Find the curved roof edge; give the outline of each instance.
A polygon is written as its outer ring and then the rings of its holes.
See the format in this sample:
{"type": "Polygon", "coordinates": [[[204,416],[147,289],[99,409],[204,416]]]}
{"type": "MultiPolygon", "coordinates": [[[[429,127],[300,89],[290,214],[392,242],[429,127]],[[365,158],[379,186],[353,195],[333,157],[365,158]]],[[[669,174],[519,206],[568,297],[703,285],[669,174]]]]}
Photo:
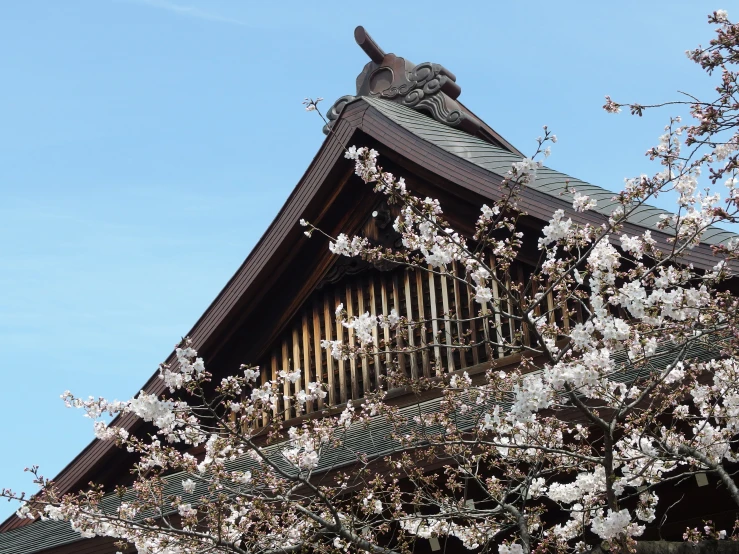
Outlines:
{"type": "MultiPolygon", "coordinates": [[[[522,155],[514,153],[466,133],[442,124],[427,116],[404,106],[371,97],[362,97],[357,99],[365,102],[396,123],[420,138],[456,156],[502,177],[510,170],[512,164],[523,159],[522,155]]],[[[607,217],[618,204],[614,199],[616,192],[583,181],[547,167],[537,170],[537,179],[527,187],[555,198],[562,199],[574,189],[597,200],[598,204],[594,211],[607,217]]],[[[649,205],[642,205],[634,210],[628,221],[643,228],[655,230],[658,222],[665,216],[673,215],[669,211],[649,205]]],[[[738,238],[739,234],[713,226],[707,230],[702,242],[711,245],[718,245],[732,238],[738,238]]]]}

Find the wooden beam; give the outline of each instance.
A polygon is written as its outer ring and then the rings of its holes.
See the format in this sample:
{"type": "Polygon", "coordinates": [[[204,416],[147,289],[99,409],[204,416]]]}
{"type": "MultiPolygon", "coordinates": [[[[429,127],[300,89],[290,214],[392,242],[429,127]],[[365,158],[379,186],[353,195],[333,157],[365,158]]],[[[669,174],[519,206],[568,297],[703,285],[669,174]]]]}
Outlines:
{"type": "Polygon", "coordinates": [[[429,288],[430,307],[432,322],[432,328],[434,349],[434,353],[436,368],[436,376],[441,375],[442,371],[442,364],[440,347],[438,346],[439,338],[438,312],[437,307],[435,284],[435,275],[432,270],[431,266],[429,266],[428,278],[429,288]]]}
{"type": "MultiPolygon", "coordinates": [[[[392,285],[393,305],[399,317],[402,316],[402,311],[400,305],[399,278],[396,272],[392,277],[392,285]]],[[[399,352],[398,355],[398,364],[399,370],[402,374],[407,375],[406,368],[406,355],[399,352]]],[[[403,350],[405,343],[402,337],[402,332],[400,326],[397,328],[396,337],[398,350],[403,350]]]]}
{"type": "MultiPolygon", "coordinates": [[[[348,393],[346,385],[346,372],[345,361],[342,356],[337,362],[339,382],[339,397],[341,403],[346,403],[348,399],[348,393]]],[[[336,317],[336,340],[340,341],[343,345],[344,339],[344,328],[340,320],[336,317]]],[[[337,306],[342,303],[338,288],[335,292],[335,305],[337,306]]]]}
{"type": "MultiPolygon", "coordinates": [[[[362,376],[361,396],[365,396],[368,391],[371,390],[371,385],[369,369],[369,363],[367,354],[366,353],[361,356],[362,376]]],[[[358,306],[358,311],[360,316],[366,313],[364,302],[364,294],[362,282],[359,278],[356,282],[358,306]]]]}
{"type": "Polygon", "coordinates": [[[422,357],[423,373],[426,378],[431,378],[429,354],[427,347],[427,329],[424,309],[425,297],[423,291],[423,271],[419,269],[415,270],[416,282],[416,287],[419,313],[418,316],[422,326],[420,331],[422,352],[421,357],[422,357]]]}
{"type": "Polygon", "coordinates": [[[494,312],[494,320],[496,331],[496,340],[499,344],[497,349],[498,357],[504,357],[504,347],[502,346],[503,340],[501,312],[501,301],[497,278],[497,271],[494,257],[491,254],[490,259],[490,267],[496,278],[492,279],[493,306],[494,312]]]}
{"type": "MultiPolygon", "coordinates": [[[[406,316],[408,319],[409,323],[407,327],[408,339],[408,347],[413,350],[415,347],[415,342],[413,321],[416,319],[412,309],[412,301],[409,271],[405,270],[403,274],[403,284],[406,306],[406,316]]],[[[411,378],[418,381],[419,375],[417,360],[417,356],[415,352],[409,352],[411,378]]]]}
{"type": "MultiPolygon", "coordinates": [[[[383,335],[386,354],[385,353],[386,366],[386,370],[385,374],[387,374],[387,370],[393,365],[393,360],[392,355],[390,352],[391,339],[390,330],[387,326],[383,326],[383,335]]],[[[381,284],[381,294],[382,312],[385,316],[389,315],[389,306],[387,284],[385,277],[381,277],[380,286],[381,284]]]]}
{"type": "MultiPolygon", "coordinates": [[[[284,419],[287,420],[292,417],[291,410],[291,404],[287,397],[290,395],[290,382],[285,377],[283,384],[284,402],[284,419]]],[[[287,338],[284,338],[282,342],[282,370],[286,373],[290,373],[290,362],[287,338]]]]}
{"type": "MultiPolygon", "coordinates": [[[[308,310],[307,308],[303,310],[302,321],[302,341],[303,367],[304,371],[303,376],[303,388],[307,393],[308,385],[312,380],[310,348],[310,330],[308,320],[308,310]]],[[[306,403],[306,412],[311,413],[313,410],[313,401],[309,399],[306,403]]]]}
{"type": "MultiPolygon", "coordinates": [[[[324,384],[324,375],[322,358],[323,354],[321,346],[321,327],[320,316],[321,308],[317,297],[313,300],[312,312],[313,334],[313,343],[315,370],[315,378],[317,383],[324,384]]],[[[324,405],[324,400],[320,397],[317,401],[317,405],[318,409],[322,409],[324,405]]]]}
{"type": "MultiPolygon", "coordinates": [[[[337,401],[336,394],[335,371],[335,361],[330,351],[326,350],[326,371],[328,387],[328,397],[329,405],[336,405],[337,401]]],[[[332,341],[332,330],[334,317],[334,310],[330,307],[329,294],[324,295],[324,324],[325,340],[332,341]]]]}
{"type": "MultiPolygon", "coordinates": [[[[359,384],[357,376],[357,361],[356,356],[352,354],[349,359],[350,371],[350,382],[351,398],[356,399],[360,398],[359,384]]],[[[348,319],[350,322],[354,315],[353,300],[353,288],[350,282],[345,286],[346,296],[346,307],[348,319]]],[[[347,342],[350,349],[354,349],[355,343],[354,330],[348,327],[347,331],[348,337],[347,342]]]]}
{"type": "MultiPolygon", "coordinates": [[[[458,342],[461,343],[464,336],[464,326],[462,321],[463,317],[462,312],[462,297],[460,287],[460,283],[458,279],[459,275],[459,265],[456,261],[452,263],[452,270],[454,278],[452,279],[454,300],[454,310],[456,318],[456,323],[458,342]]],[[[463,369],[467,367],[467,348],[460,348],[459,350],[460,364],[463,369]]]]}
{"type": "Polygon", "coordinates": [[[442,304],[444,316],[444,328],[445,342],[447,346],[447,371],[450,372],[455,371],[454,355],[450,316],[449,318],[450,308],[448,290],[448,281],[446,275],[442,274],[440,277],[442,296],[442,304]]]}
{"type": "MultiPolygon", "coordinates": [[[[375,390],[379,390],[381,386],[381,379],[382,381],[379,350],[379,334],[377,326],[374,326],[372,331],[373,337],[375,355],[374,356],[374,371],[375,381],[374,386],[375,390]]],[[[370,273],[369,281],[370,305],[371,303],[370,313],[373,317],[377,315],[377,299],[374,276],[370,273]]]]}

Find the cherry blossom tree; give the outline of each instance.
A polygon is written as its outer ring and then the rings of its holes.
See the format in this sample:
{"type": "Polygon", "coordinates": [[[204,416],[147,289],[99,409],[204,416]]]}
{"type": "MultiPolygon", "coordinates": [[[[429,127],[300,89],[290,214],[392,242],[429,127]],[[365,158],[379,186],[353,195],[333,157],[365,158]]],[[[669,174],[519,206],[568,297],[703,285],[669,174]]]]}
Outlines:
{"type": "MultiPolygon", "coordinates": [[[[401,178],[385,172],[376,150],[349,145],[345,151],[363,182],[398,210],[394,226],[403,246],[392,250],[359,236],[330,236],[306,220],[301,222],[308,237],[327,241],[333,254],[429,271],[455,280],[475,298],[482,337],[457,336],[454,349],[499,348],[520,356],[517,366],[498,367],[494,360],[483,375],[440,371],[432,378],[412,379],[398,367],[397,355],[446,345],[442,342],[411,346],[403,334],[432,321],[411,321],[395,312],[350,315],[339,305],[335,315],[358,341],[325,340],[322,344],[337,360],[391,354],[385,384],[358,403],[349,403],[285,429],[279,425],[285,382],[302,383],[300,369],[269,379],[257,367],[245,366],[217,381],[186,338],[176,349],[178,364],[158,369],[171,394],[161,398],[143,393],[125,402],[62,395],[67,405],[81,408],[94,422],[96,436],[138,454],[133,486],[110,492],[99,487],[61,496],[50,481],[31,468],[41,492],[28,498],[4,489],[1,495],[21,501],[20,517],[66,520],[84,536],[111,536],[143,552],[182,553],[212,551],[252,553],[365,551],[384,554],[409,552],[420,542],[435,550],[446,540],[470,549],[512,554],[538,552],[634,551],[646,526],[667,509],[660,500],[660,488],[695,475],[712,474],[721,484],[719,490],[739,506],[739,490],[733,473],[739,460],[739,343],[735,287],[739,237],[714,247],[716,263],[712,270],[697,270],[690,262],[691,253],[714,224],[736,223],[739,212],[739,72],[739,29],[721,9],[708,16],[717,33],[709,45],[687,52],[707,73],[720,75],[716,99],[679,101],[690,110],[690,124],[673,117],[648,157],[661,164],[658,173],[628,179],[601,225],[581,224],[559,209],[535,236],[521,228],[520,193],[533,183],[556,138],[546,126],[533,155],[512,164],[495,203],[482,206],[471,236],[451,228],[437,199],[416,197],[401,178]],[[664,216],[657,229],[670,240],[657,240],[649,230],[629,235],[627,221],[650,200],[670,192],[677,198],[673,214],[664,216]],[[502,277],[531,241],[538,245],[540,259],[528,283],[513,283],[502,277]],[[156,433],[146,438],[103,423],[101,416],[132,413],[153,425],[156,433]],[[392,449],[370,454],[356,447],[356,436],[380,429],[390,434],[392,449]],[[434,399],[409,410],[385,401],[391,386],[434,399]],[[377,328],[394,328],[396,340],[378,341],[377,328]],[[501,321],[515,323],[516,334],[498,332],[501,321]]],[[[732,539],[733,531],[708,524],[685,530],[685,541],[732,539]]],[[[323,383],[310,383],[285,399],[300,408],[327,395],[323,383]]],[[[573,212],[598,209],[596,200],[570,189],[573,212]]],[[[614,113],[626,108],[636,115],[660,106],[620,104],[608,98],[604,109],[614,113]]]]}

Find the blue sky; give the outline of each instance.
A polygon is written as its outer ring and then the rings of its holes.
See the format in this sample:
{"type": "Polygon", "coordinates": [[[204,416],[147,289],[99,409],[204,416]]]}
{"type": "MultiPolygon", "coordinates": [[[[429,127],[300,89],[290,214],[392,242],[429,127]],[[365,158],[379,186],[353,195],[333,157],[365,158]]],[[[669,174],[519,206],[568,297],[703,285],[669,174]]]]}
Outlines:
{"type": "MultiPolygon", "coordinates": [[[[603,95],[646,103],[677,98],[678,89],[706,96],[711,83],[682,53],[712,36],[704,18],[710,10],[732,6],[679,1],[599,3],[591,2],[345,2],[251,2],[227,0],[26,0],[4,3],[0,27],[2,85],[0,95],[0,373],[5,394],[0,405],[0,485],[33,492],[24,467],[36,463],[48,477],[60,471],[93,437],[90,422],[64,407],[58,396],[68,388],[77,394],[127,398],[136,393],[226,283],[274,217],[323,141],[320,121],[300,105],[305,96],[323,96],[329,102],[354,90],[354,80],[367,58],[353,42],[353,27],[362,23],[384,49],[412,60],[442,63],[457,75],[462,101],[521,150],[529,152],[544,123],[560,137],[548,165],[607,188],[618,188],[624,178],[650,169],[642,153],[655,142],[670,112],[664,111],[641,119],[602,112],[603,95]]],[[[16,507],[1,503],[0,519],[16,507]]]]}

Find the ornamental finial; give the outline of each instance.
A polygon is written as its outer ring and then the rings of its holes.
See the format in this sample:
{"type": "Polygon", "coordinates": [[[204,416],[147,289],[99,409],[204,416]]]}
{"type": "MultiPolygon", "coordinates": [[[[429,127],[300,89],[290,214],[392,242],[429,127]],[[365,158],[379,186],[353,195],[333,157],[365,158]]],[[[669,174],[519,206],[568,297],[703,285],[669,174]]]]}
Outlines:
{"type": "Polygon", "coordinates": [[[456,76],[442,65],[428,62],[416,65],[410,61],[391,53],[387,53],[377,44],[361,24],[354,29],[354,39],[370,59],[356,79],[356,94],[341,96],[327,112],[328,122],[323,131],[328,134],[346,105],[360,97],[370,97],[399,104],[423,113],[442,123],[488,140],[486,126],[457,100],[461,92],[461,88],[456,82],[456,76]]]}
{"type": "Polygon", "coordinates": [[[374,63],[381,64],[386,54],[385,53],[366,31],[362,25],[355,27],[354,36],[357,43],[374,63]]]}

